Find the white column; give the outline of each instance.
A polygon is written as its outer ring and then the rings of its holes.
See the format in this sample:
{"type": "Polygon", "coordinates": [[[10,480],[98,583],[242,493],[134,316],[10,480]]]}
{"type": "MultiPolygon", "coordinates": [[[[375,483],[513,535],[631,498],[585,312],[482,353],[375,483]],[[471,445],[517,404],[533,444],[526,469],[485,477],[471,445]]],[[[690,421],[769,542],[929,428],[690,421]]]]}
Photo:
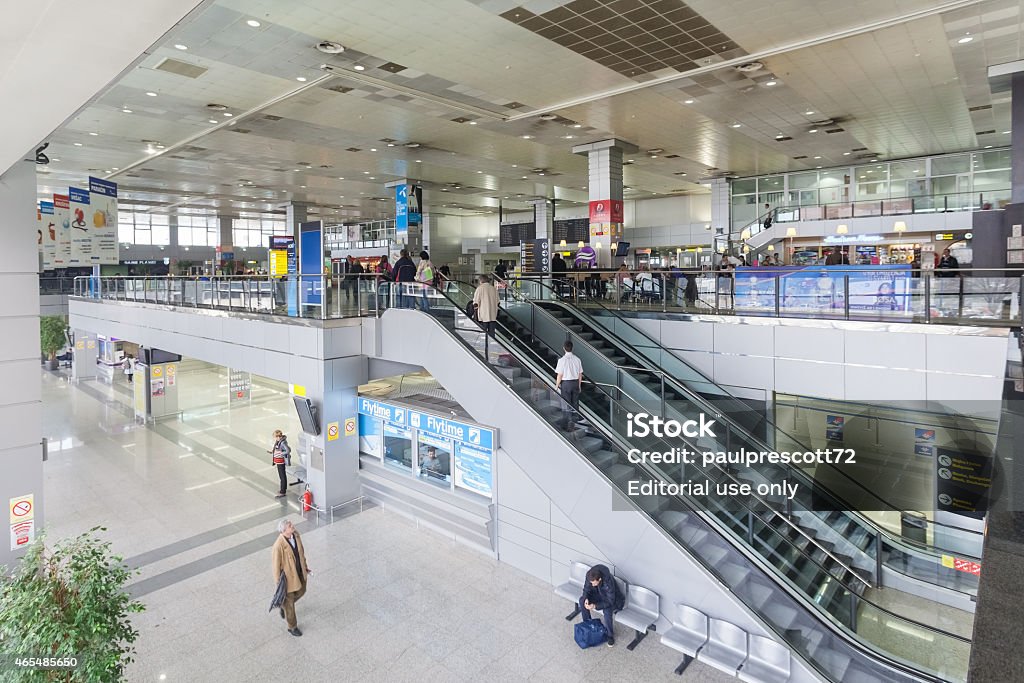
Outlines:
{"type": "MultiPolygon", "coordinates": [[[[0,176],[0,233],[5,248],[0,262],[0,287],[4,293],[0,301],[0,385],[9,390],[0,393],[0,430],[3,434],[0,451],[0,498],[6,507],[9,499],[29,494],[34,496],[33,522],[37,534],[44,521],[41,407],[41,380],[39,330],[38,258],[36,240],[36,164],[29,162],[18,162],[0,176]]],[[[0,546],[0,565],[9,565],[24,554],[23,550],[11,551],[9,530],[5,530],[0,546]]],[[[22,158],[34,158],[30,150],[22,158]]]]}

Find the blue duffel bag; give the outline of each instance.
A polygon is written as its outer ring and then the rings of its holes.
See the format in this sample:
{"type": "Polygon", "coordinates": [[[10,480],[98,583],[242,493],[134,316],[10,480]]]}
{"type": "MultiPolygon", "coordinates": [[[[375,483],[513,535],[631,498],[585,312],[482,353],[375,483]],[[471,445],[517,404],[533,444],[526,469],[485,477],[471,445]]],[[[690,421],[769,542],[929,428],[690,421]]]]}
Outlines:
{"type": "Polygon", "coordinates": [[[597,620],[590,620],[575,624],[574,629],[574,639],[581,649],[584,649],[602,644],[607,640],[607,633],[602,623],[597,620]]]}

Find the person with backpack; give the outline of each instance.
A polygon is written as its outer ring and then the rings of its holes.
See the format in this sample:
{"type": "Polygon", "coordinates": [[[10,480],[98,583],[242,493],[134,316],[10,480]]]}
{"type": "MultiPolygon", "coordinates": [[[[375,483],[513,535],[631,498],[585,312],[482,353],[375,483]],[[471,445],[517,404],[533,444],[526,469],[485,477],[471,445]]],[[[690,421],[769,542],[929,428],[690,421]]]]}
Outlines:
{"type": "Polygon", "coordinates": [[[416,282],[420,283],[421,291],[421,307],[424,312],[429,311],[430,307],[427,292],[429,287],[434,287],[435,273],[429,254],[425,251],[421,251],[420,255],[420,261],[417,267],[415,278],[416,282]]]}
{"type": "Polygon", "coordinates": [[[280,429],[273,432],[274,444],[272,448],[268,453],[272,454],[272,464],[277,467],[280,484],[280,488],[279,493],[274,497],[284,497],[287,492],[287,481],[286,466],[290,465],[291,459],[290,455],[291,451],[286,437],[280,429]]]}
{"type": "Polygon", "coordinates": [[[587,573],[583,593],[579,601],[579,605],[584,623],[592,620],[591,609],[602,610],[602,620],[608,636],[606,643],[609,648],[614,645],[614,637],[613,620],[614,612],[622,610],[625,604],[625,597],[619,589],[607,566],[599,564],[593,566],[587,573]]]}

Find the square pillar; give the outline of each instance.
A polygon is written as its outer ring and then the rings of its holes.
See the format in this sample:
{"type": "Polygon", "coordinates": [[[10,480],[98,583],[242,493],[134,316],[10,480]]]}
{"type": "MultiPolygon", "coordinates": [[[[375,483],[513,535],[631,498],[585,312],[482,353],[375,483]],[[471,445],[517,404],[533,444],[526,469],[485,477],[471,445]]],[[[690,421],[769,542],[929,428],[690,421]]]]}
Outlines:
{"type": "Polygon", "coordinates": [[[596,266],[603,268],[611,268],[613,251],[611,246],[623,239],[624,223],[623,190],[623,154],[639,151],[637,146],[617,139],[610,139],[571,148],[574,153],[587,155],[589,168],[589,197],[590,243],[597,255],[596,266]]]}

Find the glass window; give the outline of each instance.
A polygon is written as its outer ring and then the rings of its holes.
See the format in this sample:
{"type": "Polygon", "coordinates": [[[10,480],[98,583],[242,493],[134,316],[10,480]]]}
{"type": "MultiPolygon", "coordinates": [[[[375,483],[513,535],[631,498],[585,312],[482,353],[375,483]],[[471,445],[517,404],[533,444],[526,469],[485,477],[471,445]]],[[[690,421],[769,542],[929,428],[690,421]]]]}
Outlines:
{"type": "Polygon", "coordinates": [[[784,177],[780,175],[758,178],[758,193],[764,193],[779,192],[783,190],[784,186],[784,177]]]}
{"type": "Polygon", "coordinates": [[[412,449],[411,432],[389,424],[384,424],[383,430],[384,440],[384,463],[411,472],[412,466],[412,449]]]}
{"type": "Polygon", "coordinates": [[[255,247],[266,246],[268,242],[267,237],[273,235],[287,234],[285,230],[285,221],[281,219],[261,217],[239,218],[233,220],[233,244],[237,247],[255,247]]]}
{"type": "Polygon", "coordinates": [[[419,477],[433,483],[437,484],[446,488],[450,488],[451,482],[452,441],[441,439],[420,433],[418,440],[418,457],[419,477]]]}
{"type": "Polygon", "coordinates": [[[118,241],[134,244],[160,246],[169,244],[169,238],[168,215],[152,215],[147,213],[131,212],[119,212],[118,221],[118,241]]]}
{"type": "Polygon", "coordinates": [[[808,172],[804,173],[794,173],[789,176],[789,190],[811,189],[816,187],[818,180],[818,176],[817,172],[808,172]]]}
{"type": "MultiPolygon", "coordinates": [[[[889,165],[890,169],[890,178],[894,180],[905,180],[909,179],[922,178],[926,176],[926,165],[924,159],[901,162],[894,162],[889,165]]],[[[897,196],[894,192],[893,196],[897,196]]]]}
{"type": "Polygon", "coordinates": [[[1006,189],[1010,188],[1010,169],[1002,170],[979,172],[975,172],[973,188],[974,192],[980,192],[1006,189]]]}
{"type": "Polygon", "coordinates": [[[960,154],[933,158],[931,164],[931,176],[937,176],[969,172],[971,165],[971,154],[960,154]]]}
{"type": "Polygon", "coordinates": [[[1009,169],[1011,166],[1011,161],[1010,150],[1005,149],[1001,150],[993,150],[974,154],[973,169],[976,172],[997,169],[1009,169]]]}
{"type": "Polygon", "coordinates": [[[756,192],[756,179],[752,178],[742,179],[734,180],[731,185],[733,195],[752,194],[756,192]]]}

